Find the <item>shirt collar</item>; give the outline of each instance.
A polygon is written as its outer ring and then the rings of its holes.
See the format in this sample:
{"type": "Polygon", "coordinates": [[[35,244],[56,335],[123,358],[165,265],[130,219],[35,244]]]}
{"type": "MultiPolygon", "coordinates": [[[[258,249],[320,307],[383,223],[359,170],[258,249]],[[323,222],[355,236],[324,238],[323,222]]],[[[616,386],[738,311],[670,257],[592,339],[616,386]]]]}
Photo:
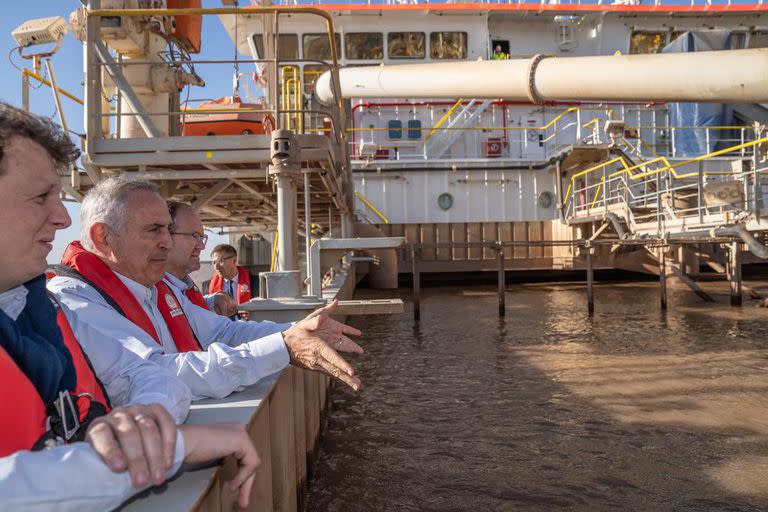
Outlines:
{"type": "Polygon", "coordinates": [[[193,287],[193,283],[187,275],[184,279],[180,279],[171,273],[167,272],[165,275],[166,280],[173,286],[183,292],[193,287]]]}
{"type": "Polygon", "coordinates": [[[13,288],[2,293],[0,293],[0,309],[13,320],[16,320],[26,306],[28,291],[26,287],[21,284],[20,286],[13,288]]]}
{"type": "Polygon", "coordinates": [[[153,296],[155,292],[155,287],[148,288],[141,284],[116,272],[115,273],[116,275],[136,298],[140,302],[147,302],[152,303],[153,296]]]}

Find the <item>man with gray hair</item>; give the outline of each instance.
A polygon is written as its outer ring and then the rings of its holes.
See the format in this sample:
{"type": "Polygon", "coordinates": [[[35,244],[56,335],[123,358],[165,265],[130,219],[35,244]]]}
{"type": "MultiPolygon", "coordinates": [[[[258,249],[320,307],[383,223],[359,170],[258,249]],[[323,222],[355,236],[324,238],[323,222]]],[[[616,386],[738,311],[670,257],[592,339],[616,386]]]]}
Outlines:
{"type": "Polygon", "coordinates": [[[322,308],[294,325],[269,322],[220,322],[218,315],[193,305],[183,296],[179,300],[162,280],[171,246],[171,219],[165,202],[152,183],[116,177],[101,182],[88,193],[83,202],[81,213],[83,245],[75,242],[68,247],[61,262],[71,269],[50,281],[49,288],[73,313],[72,325],[77,336],[118,342],[141,357],[172,371],[190,387],[194,398],[223,397],[282,369],[291,363],[314,370],[324,371],[357,389],[361,385],[352,368],[336,351],[362,353],[362,349],[345,335],[361,335],[360,331],[329,318],[336,305],[322,308]],[[184,311],[194,311],[188,318],[184,311]]]}

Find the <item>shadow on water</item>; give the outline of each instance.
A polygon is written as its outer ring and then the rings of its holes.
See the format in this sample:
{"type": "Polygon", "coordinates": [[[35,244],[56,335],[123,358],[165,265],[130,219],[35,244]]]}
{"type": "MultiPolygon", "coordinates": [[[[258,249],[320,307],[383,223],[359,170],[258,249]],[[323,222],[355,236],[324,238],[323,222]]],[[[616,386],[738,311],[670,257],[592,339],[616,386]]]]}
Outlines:
{"type": "Polygon", "coordinates": [[[363,330],[365,354],[353,362],[366,386],[358,395],[336,386],[331,397],[331,412],[307,502],[307,511],[626,510],[758,511],[768,509],[768,340],[768,311],[749,308],[734,311],[720,304],[702,306],[686,294],[670,291],[670,311],[660,313],[654,283],[613,284],[597,287],[595,317],[587,317],[583,286],[548,284],[510,286],[505,319],[496,316],[496,297],[492,288],[424,289],[421,322],[413,322],[410,311],[398,316],[353,318],[350,323],[363,330]]]}

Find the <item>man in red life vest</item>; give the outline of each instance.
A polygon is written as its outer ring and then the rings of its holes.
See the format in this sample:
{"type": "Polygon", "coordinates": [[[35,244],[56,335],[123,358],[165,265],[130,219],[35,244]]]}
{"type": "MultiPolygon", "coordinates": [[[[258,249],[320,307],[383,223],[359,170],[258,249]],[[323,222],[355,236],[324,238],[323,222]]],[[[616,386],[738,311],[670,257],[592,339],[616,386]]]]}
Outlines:
{"type": "Polygon", "coordinates": [[[173,244],[169,252],[166,273],[166,279],[190,300],[194,304],[200,307],[214,311],[221,315],[229,317],[235,313],[236,302],[229,296],[221,292],[213,294],[210,298],[211,306],[190,277],[191,273],[200,269],[200,255],[206,244],[207,238],[201,219],[193,207],[188,204],[170,199],[167,203],[172,222],[171,233],[173,244]]]}
{"type": "Polygon", "coordinates": [[[353,369],[336,351],[362,353],[362,349],[346,336],[362,334],[358,330],[330,319],[336,304],[322,308],[296,324],[276,324],[272,322],[231,322],[209,311],[193,305],[186,296],[178,298],[163,280],[172,241],[170,232],[171,220],[167,206],[152,183],[121,178],[108,178],[92,188],[84,199],[81,208],[81,228],[83,244],[71,243],[61,261],[71,269],[50,281],[48,287],[73,314],[69,320],[78,338],[115,340],[136,354],[173,372],[191,389],[193,398],[221,397],[283,369],[290,363],[328,373],[356,389],[361,385],[353,369]]]}
{"type": "Polygon", "coordinates": [[[182,391],[188,408],[189,391],[173,376],[123,350],[116,351],[90,347],[87,355],[73,335],[66,317],[56,309],[46,293],[44,272],[56,231],[70,226],[70,218],[60,198],[62,182],[56,170],[69,167],[79,154],[66,133],[49,121],[0,102],[0,238],[4,244],[0,256],[0,379],[0,505],[0,510],[27,510],[49,508],[68,511],[111,510],[132,495],[151,484],[160,484],[177,470],[182,461],[200,462],[235,453],[241,461],[235,484],[241,487],[240,502],[246,503],[258,458],[242,427],[227,426],[177,428],[171,415],[159,404],[116,405],[115,399],[153,399],[165,392],[179,397],[182,391]],[[142,388],[138,378],[156,386],[154,391],[142,388]]]}
{"type": "MultiPolygon", "coordinates": [[[[248,302],[255,294],[253,292],[258,285],[248,269],[237,265],[237,250],[230,244],[220,244],[213,249],[211,256],[214,273],[208,287],[208,301],[212,299],[219,293],[223,293],[230,297],[238,305],[248,302]]],[[[231,319],[237,319],[233,315],[231,319]]]]}

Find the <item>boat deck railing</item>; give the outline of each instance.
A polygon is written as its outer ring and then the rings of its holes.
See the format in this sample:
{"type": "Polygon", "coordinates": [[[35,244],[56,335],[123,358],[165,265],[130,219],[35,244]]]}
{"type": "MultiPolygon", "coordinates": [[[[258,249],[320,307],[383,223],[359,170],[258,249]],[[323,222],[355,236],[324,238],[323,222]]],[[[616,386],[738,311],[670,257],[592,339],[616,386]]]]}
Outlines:
{"type": "Polygon", "coordinates": [[[768,168],[762,158],[768,138],[764,136],[755,140],[725,148],[692,158],[675,159],[659,156],[636,163],[625,153],[619,152],[611,158],[570,175],[562,201],[563,218],[572,223],[588,222],[605,217],[609,214],[618,215],[630,234],[660,234],[688,231],[745,221],[747,217],[758,222],[765,216],[765,207],[768,203],[768,190],[763,186],[768,168]]]}

